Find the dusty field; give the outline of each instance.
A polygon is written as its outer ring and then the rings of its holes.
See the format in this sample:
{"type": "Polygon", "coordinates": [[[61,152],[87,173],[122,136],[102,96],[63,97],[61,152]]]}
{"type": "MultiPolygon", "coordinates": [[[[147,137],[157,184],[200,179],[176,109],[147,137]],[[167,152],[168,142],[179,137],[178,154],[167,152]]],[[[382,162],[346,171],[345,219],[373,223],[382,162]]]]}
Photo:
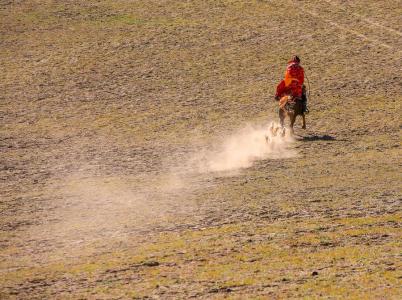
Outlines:
{"type": "Polygon", "coordinates": [[[0,299],[89,298],[177,299],[190,298],[312,298],[397,299],[401,292],[401,179],[400,120],[402,52],[401,1],[215,1],[4,1],[0,1],[0,299]],[[261,143],[266,126],[276,119],[276,103],[272,100],[276,83],[281,79],[287,59],[294,53],[299,54],[311,82],[311,99],[306,132],[297,124],[295,140],[275,140],[264,149],[261,143]]]}

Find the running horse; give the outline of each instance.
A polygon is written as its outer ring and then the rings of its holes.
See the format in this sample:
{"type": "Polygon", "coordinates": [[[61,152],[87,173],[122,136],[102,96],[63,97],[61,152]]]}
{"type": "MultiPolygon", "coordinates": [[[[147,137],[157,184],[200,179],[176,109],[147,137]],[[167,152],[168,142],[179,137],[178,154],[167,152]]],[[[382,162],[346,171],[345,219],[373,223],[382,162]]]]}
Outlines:
{"type": "Polygon", "coordinates": [[[302,116],[303,122],[302,129],[306,129],[305,115],[303,111],[303,106],[301,98],[296,98],[290,95],[284,95],[279,101],[279,115],[280,123],[282,130],[282,135],[285,135],[285,119],[287,115],[290,120],[290,128],[291,134],[294,134],[294,130],[293,128],[296,118],[298,115],[302,116]]]}

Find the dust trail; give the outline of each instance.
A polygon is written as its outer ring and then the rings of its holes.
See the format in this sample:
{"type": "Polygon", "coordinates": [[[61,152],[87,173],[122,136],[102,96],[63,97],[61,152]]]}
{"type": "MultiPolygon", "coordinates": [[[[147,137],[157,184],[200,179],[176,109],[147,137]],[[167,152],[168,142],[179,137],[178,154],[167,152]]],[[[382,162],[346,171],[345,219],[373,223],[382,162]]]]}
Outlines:
{"type": "Polygon", "coordinates": [[[296,152],[289,148],[294,140],[288,135],[282,136],[278,134],[275,135],[268,129],[272,127],[277,128],[280,126],[275,123],[260,125],[248,125],[232,134],[216,145],[212,145],[212,150],[206,151],[202,151],[194,155],[190,160],[196,167],[199,173],[232,171],[250,167],[256,161],[270,158],[272,159],[283,158],[287,158],[295,156],[296,152]]]}
{"type": "Polygon", "coordinates": [[[245,168],[251,167],[256,161],[267,159],[288,158],[297,154],[291,147],[293,139],[288,136],[273,135],[269,130],[270,124],[248,125],[223,137],[217,136],[213,141],[203,145],[191,143],[183,151],[171,153],[170,157],[158,172],[141,172],[130,175],[104,175],[98,170],[83,170],[59,180],[59,186],[48,186],[55,200],[55,208],[39,228],[29,233],[36,238],[36,244],[42,244],[47,241],[49,250],[59,248],[70,255],[81,255],[79,249],[91,243],[106,243],[114,239],[124,241],[137,234],[134,232],[151,231],[155,228],[174,228],[187,222],[194,223],[197,217],[193,212],[200,209],[200,204],[196,202],[196,195],[215,183],[216,176],[230,176],[245,168]]]}
{"type": "Polygon", "coordinates": [[[31,228],[24,239],[31,241],[24,246],[23,251],[28,254],[35,263],[43,260],[42,253],[47,253],[46,262],[55,261],[65,256],[74,257],[86,255],[91,255],[100,249],[107,247],[111,243],[124,243],[134,238],[141,238],[141,233],[150,232],[158,228],[170,229],[183,223],[181,216],[190,215],[194,205],[187,199],[186,194],[188,187],[183,187],[181,180],[169,174],[158,175],[146,174],[135,174],[131,176],[109,176],[95,175],[88,171],[75,173],[64,178],[61,184],[48,186],[53,198],[52,210],[48,212],[46,218],[42,219],[40,224],[31,228]],[[30,253],[31,249],[42,249],[37,253],[30,253]],[[86,248],[90,245],[96,248],[86,248]]]}

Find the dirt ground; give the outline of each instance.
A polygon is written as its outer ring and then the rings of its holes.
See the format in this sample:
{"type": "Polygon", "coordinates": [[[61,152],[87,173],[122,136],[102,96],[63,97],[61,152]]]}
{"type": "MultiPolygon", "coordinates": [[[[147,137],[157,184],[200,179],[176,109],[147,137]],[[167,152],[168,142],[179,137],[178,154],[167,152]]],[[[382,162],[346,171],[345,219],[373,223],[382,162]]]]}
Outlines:
{"type": "Polygon", "coordinates": [[[255,0],[185,1],[151,0],[50,1],[0,0],[0,299],[221,299],[280,299],[284,298],[369,299],[398,299],[402,293],[401,250],[401,187],[400,112],[402,80],[402,10],[400,1],[271,1],[255,0]],[[295,137],[260,143],[270,122],[277,121],[277,104],[273,99],[275,87],[283,75],[287,60],[296,53],[300,56],[310,83],[310,113],[307,117],[307,131],[297,121],[295,137]]]}

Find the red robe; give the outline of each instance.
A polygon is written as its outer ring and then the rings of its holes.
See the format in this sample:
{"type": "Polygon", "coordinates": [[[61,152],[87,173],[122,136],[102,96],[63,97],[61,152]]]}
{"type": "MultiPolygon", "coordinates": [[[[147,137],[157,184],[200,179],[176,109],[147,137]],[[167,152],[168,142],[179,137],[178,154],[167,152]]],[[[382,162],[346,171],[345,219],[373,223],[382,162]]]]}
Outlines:
{"type": "Polygon", "coordinates": [[[277,87],[276,94],[277,97],[282,97],[282,96],[290,94],[296,97],[302,97],[302,86],[304,82],[304,70],[297,61],[289,61],[287,67],[285,74],[285,78],[281,81],[277,87]]]}

